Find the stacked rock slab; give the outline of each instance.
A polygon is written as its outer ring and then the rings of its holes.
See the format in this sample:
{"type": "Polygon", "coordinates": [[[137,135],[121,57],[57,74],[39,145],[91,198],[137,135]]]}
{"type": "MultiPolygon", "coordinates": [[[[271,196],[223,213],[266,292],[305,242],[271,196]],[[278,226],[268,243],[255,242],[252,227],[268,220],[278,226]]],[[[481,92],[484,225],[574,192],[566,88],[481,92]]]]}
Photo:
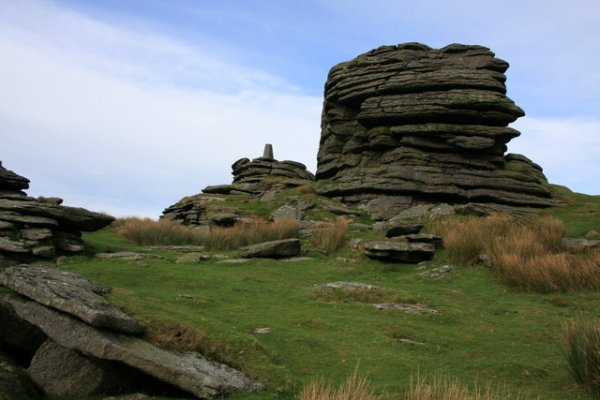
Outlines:
{"type": "Polygon", "coordinates": [[[211,226],[230,226],[239,221],[244,219],[248,216],[239,210],[223,207],[220,203],[221,198],[211,196],[216,194],[223,195],[238,194],[260,196],[268,192],[273,193],[283,189],[297,187],[314,181],[314,175],[306,169],[304,164],[294,161],[279,161],[274,158],[272,145],[267,144],[264,149],[263,156],[252,160],[243,157],[232,165],[233,183],[228,184],[208,186],[202,190],[206,195],[197,195],[182,199],[177,203],[165,209],[161,218],[207,230],[211,226]]]}
{"type": "Polygon", "coordinates": [[[416,204],[431,203],[465,204],[469,202],[493,204],[515,207],[546,207],[554,204],[546,179],[540,167],[521,155],[505,154],[508,142],[521,133],[507,126],[525,113],[506,96],[505,75],[508,63],[495,57],[487,47],[453,44],[438,50],[416,42],[394,46],[384,46],[332,67],[326,85],[316,180],[331,180],[319,189],[320,194],[340,198],[346,202],[366,205],[374,199],[382,203],[382,195],[391,197],[385,203],[400,211],[416,204]]]}
{"type": "Polygon", "coordinates": [[[272,145],[268,144],[264,148],[263,156],[252,160],[245,158],[239,159],[232,165],[233,183],[229,185],[208,186],[202,192],[207,193],[232,194],[248,194],[259,195],[267,191],[272,189],[301,186],[310,182],[314,181],[314,175],[307,170],[304,164],[294,161],[279,161],[274,158],[272,145]]]}
{"type": "Polygon", "coordinates": [[[30,261],[38,259],[49,259],[60,253],[75,253],[83,251],[84,247],[81,238],[81,231],[94,231],[104,227],[111,223],[115,219],[107,215],[93,212],[80,208],[61,206],[62,200],[58,198],[33,198],[26,195],[24,190],[29,188],[29,180],[15,173],[4,168],[0,161],[0,265],[8,265],[17,262],[30,261]]]}

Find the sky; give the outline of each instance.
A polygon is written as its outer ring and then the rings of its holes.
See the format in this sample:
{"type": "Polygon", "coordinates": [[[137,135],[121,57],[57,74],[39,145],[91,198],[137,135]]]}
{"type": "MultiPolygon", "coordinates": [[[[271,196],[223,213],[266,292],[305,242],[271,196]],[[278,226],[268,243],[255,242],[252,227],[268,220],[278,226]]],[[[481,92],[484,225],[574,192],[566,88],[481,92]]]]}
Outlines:
{"type": "Polygon", "coordinates": [[[314,173],[320,133],[320,118],[324,83],[331,67],[379,46],[419,41],[437,49],[451,43],[478,44],[488,47],[511,65],[506,74],[508,94],[527,114],[511,125],[523,134],[509,143],[509,151],[523,154],[542,166],[549,181],[582,193],[600,195],[600,0],[507,0],[500,2],[473,0],[359,0],[0,0],[0,156],[3,166],[31,179],[29,196],[61,196],[66,204],[123,216],[159,217],[163,209],[185,196],[201,192],[206,185],[231,183],[231,164],[241,157],[259,157],[265,143],[273,143],[276,159],[301,161],[314,173]]]}

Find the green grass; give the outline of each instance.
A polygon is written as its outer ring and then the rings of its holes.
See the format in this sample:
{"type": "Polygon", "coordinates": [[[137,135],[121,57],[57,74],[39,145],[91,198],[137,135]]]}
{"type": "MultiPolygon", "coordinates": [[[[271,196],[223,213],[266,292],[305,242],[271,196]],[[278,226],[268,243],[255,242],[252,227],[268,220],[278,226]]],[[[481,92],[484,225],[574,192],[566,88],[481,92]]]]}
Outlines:
{"type": "MultiPolygon", "coordinates": [[[[210,261],[195,265],[175,264],[168,260],[152,260],[145,266],[110,260],[72,258],[63,266],[113,288],[111,300],[139,319],[183,323],[202,331],[210,338],[221,343],[219,358],[240,368],[251,376],[268,384],[267,392],[259,394],[238,394],[233,399],[293,399],[304,385],[318,376],[341,384],[357,364],[372,383],[375,392],[399,395],[409,387],[411,376],[440,373],[469,384],[505,383],[518,392],[547,399],[583,398],[567,389],[571,381],[561,349],[564,322],[571,317],[590,319],[595,315],[600,294],[595,292],[546,295],[515,293],[496,281],[486,268],[457,268],[449,280],[431,281],[421,277],[417,266],[386,264],[369,261],[348,263],[320,255],[316,260],[295,263],[257,259],[243,265],[225,265],[210,261]],[[386,297],[408,299],[440,311],[434,315],[411,315],[391,310],[381,311],[357,302],[333,302],[315,297],[313,285],[340,280],[359,281],[384,287],[386,297]],[[271,327],[271,334],[257,336],[252,330],[258,327],[271,327]],[[424,345],[407,345],[399,339],[408,339],[424,345]],[[193,296],[190,300],[176,300],[179,294],[193,296]]],[[[86,235],[87,239],[104,241],[108,238],[101,233],[86,235]]],[[[427,268],[441,265],[445,260],[439,255],[427,268]]],[[[173,259],[174,254],[162,253],[173,259]]]]}
{"type": "MultiPolygon", "coordinates": [[[[154,326],[180,324],[202,332],[207,339],[200,347],[213,357],[239,368],[252,377],[267,384],[267,390],[261,393],[237,394],[229,397],[234,400],[297,399],[303,387],[318,378],[337,386],[345,382],[358,365],[360,374],[368,379],[375,394],[388,394],[390,399],[400,399],[417,377],[443,376],[468,387],[505,385],[511,393],[519,393],[523,399],[588,399],[586,391],[572,391],[573,380],[565,356],[564,327],[568,320],[591,321],[597,316],[600,292],[589,291],[543,294],[518,292],[496,280],[490,270],[481,266],[455,268],[448,279],[436,281],[420,276],[421,271],[448,263],[443,251],[423,266],[379,263],[359,257],[351,260],[337,258],[357,255],[348,245],[332,256],[309,252],[313,260],[292,263],[272,260],[254,260],[242,265],[219,264],[215,259],[192,265],[173,263],[178,254],[167,251],[155,251],[167,258],[160,260],[151,259],[143,266],[122,261],[93,259],[81,256],[69,258],[63,266],[113,288],[110,300],[139,319],[154,326]],[[320,293],[313,286],[335,281],[357,281],[381,286],[378,292],[353,294],[338,290],[320,293]],[[394,310],[377,310],[368,303],[378,300],[416,303],[440,311],[436,314],[413,315],[394,310]],[[271,333],[263,335],[252,333],[256,327],[270,327],[271,333]]],[[[547,212],[565,221],[568,235],[577,236],[600,226],[599,198],[566,192],[562,194],[569,199],[568,207],[558,207],[547,212]]],[[[262,203],[247,196],[234,196],[226,201],[265,217],[284,202],[283,195],[314,197],[313,186],[279,194],[274,202],[262,203]]],[[[117,235],[113,228],[85,234],[83,239],[95,250],[137,250],[117,235]]],[[[350,230],[349,237],[375,238],[375,232],[350,230]]],[[[333,220],[334,215],[312,210],[318,218],[333,220]]],[[[368,222],[368,217],[357,217],[358,222],[368,222]]]]}

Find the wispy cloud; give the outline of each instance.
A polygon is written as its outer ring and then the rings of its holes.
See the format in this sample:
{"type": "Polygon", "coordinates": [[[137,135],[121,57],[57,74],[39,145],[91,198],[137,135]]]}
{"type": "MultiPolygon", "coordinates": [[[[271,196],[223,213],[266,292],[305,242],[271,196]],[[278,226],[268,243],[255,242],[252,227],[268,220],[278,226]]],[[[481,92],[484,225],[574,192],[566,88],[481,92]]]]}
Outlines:
{"type": "Polygon", "coordinates": [[[197,49],[152,32],[134,32],[101,23],[82,15],[40,2],[28,2],[25,8],[12,7],[3,17],[0,41],[0,78],[3,89],[0,93],[0,124],[5,166],[32,178],[32,193],[62,195],[74,204],[83,199],[89,205],[91,193],[96,193],[109,203],[100,207],[118,213],[135,213],[144,204],[153,204],[145,212],[157,216],[163,208],[184,195],[199,192],[204,185],[229,182],[230,164],[239,157],[260,155],[264,143],[273,143],[279,157],[296,159],[314,168],[319,135],[320,99],[301,95],[280,79],[227,62],[203,49],[197,49]],[[57,182],[53,175],[61,177],[61,194],[43,182],[57,182]],[[46,21],[56,21],[46,28],[46,21]]]}

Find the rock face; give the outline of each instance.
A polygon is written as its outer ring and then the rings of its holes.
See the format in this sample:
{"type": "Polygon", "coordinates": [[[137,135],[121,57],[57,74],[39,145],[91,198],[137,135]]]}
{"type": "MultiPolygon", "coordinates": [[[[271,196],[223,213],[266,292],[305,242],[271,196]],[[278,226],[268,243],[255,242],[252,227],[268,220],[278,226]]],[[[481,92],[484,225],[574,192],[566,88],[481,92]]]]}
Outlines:
{"type": "Polygon", "coordinates": [[[41,266],[31,265],[23,265],[5,268],[0,274],[0,284],[16,292],[32,299],[42,304],[72,315],[95,327],[106,328],[126,333],[139,334],[143,333],[143,327],[132,318],[109,303],[102,295],[108,293],[108,289],[79,275],[69,271],[41,266]]]}
{"type": "Polygon", "coordinates": [[[0,266],[23,262],[29,262],[33,260],[53,258],[57,253],[75,253],[83,251],[84,247],[81,238],[81,231],[93,231],[109,225],[115,219],[107,215],[93,212],[80,208],[61,206],[62,200],[57,198],[34,198],[26,196],[23,190],[29,188],[29,180],[4,168],[0,161],[0,266]]]}
{"type": "Polygon", "coordinates": [[[502,205],[512,207],[546,207],[554,204],[542,169],[523,155],[506,154],[506,143],[521,133],[507,126],[525,113],[506,96],[505,74],[508,64],[485,47],[454,44],[440,49],[433,49],[417,42],[393,46],[384,46],[332,67],[326,83],[321,135],[316,180],[330,179],[317,191],[323,195],[340,198],[348,203],[358,203],[376,217],[385,207],[383,219],[415,205],[437,203],[463,204],[471,202],[502,205]]]}
{"type": "Polygon", "coordinates": [[[20,366],[8,357],[1,353],[0,354],[0,400],[31,400],[42,399],[41,393],[38,392],[30,378],[20,366]]]}

